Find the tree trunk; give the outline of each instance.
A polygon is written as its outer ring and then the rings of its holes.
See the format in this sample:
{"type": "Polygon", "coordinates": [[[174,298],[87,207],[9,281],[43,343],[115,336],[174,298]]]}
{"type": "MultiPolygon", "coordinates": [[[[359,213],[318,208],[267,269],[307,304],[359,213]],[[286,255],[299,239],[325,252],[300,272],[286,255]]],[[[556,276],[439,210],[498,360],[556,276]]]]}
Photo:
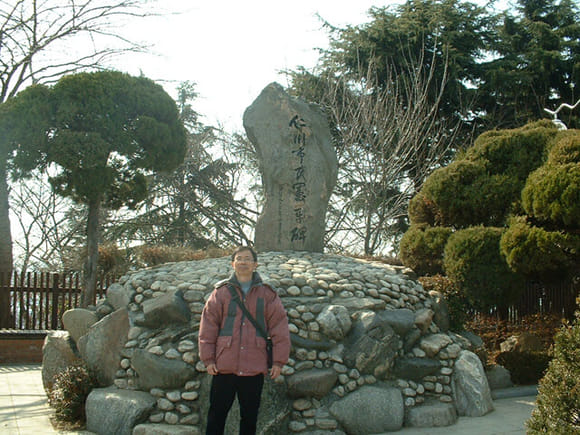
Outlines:
{"type": "Polygon", "coordinates": [[[84,290],[81,295],[81,307],[86,307],[95,301],[97,275],[99,236],[99,225],[100,199],[89,201],[88,208],[87,235],[87,258],[85,270],[85,283],[84,290]]]}
{"type": "MultiPolygon", "coordinates": [[[[0,163],[0,274],[7,287],[9,287],[13,264],[12,253],[12,242],[9,215],[8,189],[6,169],[6,163],[3,159],[0,163]]],[[[9,292],[0,291],[0,328],[8,328],[13,327],[10,311],[10,296],[9,292]]]]}
{"type": "Polygon", "coordinates": [[[8,199],[9,193],[7,180],[6,163],[3,159],[0,163],[0,272],[11,273],[13,264],[12,251],[12,243],[9,213],[9,203],[8,199]]]}

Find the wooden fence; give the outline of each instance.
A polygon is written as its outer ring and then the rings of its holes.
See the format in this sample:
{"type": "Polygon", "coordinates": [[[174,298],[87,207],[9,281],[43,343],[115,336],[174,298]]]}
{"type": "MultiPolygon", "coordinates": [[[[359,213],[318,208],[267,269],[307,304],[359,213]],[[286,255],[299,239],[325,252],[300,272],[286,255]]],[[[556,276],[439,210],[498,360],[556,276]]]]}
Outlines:
{"type": "MultiPolygon", "coordinates": [[[[83,280],[82,273],[76,272],[67,273],[31,272],[23,273],[13,272],[12,274],[0,273],[0,329],[9,329],[35,331],[36,330],[63,329],[62,320],[62,315],[66,310],[79,307],[83,280]]],[[[105,294],[106,290],[116,277],[109,275],[103,275],[98,278],[94,303],[105,294]]]]}
{"type": "Polygon", "coordinates": [[[470,314],[474,316],[484,315],[485,316],[493,316],[512,324],[517,324],[521,323],[524,317],[533,314],[555,314],[569,320],[574,319],[574,313],[578,308],[576,304],[576,299],[580,294],[578,285],[571,282],[556,284],[547,284],[540,282],[531,281],[527,283],[526,288],[518,301],[514,304],[509,306],[504,312],[500,312],[497,307],[489,310],[489,312],[482,313],[474,310],[470,310],[470,314]]]}

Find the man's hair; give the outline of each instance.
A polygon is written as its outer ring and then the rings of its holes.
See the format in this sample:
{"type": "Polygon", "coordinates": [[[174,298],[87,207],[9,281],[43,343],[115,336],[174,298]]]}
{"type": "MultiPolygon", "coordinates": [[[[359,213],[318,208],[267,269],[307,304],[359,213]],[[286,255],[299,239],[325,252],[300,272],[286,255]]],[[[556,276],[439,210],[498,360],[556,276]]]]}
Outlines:
{"type": "Polygon", "coordinates": [[[249,246],[240,246],[235,249],[231,255],[231,260],[234,261],[237,254],[241,252],[247,251],[251,252],[254,262],[257,262],[257,254],[253,248],[249,246]]]}

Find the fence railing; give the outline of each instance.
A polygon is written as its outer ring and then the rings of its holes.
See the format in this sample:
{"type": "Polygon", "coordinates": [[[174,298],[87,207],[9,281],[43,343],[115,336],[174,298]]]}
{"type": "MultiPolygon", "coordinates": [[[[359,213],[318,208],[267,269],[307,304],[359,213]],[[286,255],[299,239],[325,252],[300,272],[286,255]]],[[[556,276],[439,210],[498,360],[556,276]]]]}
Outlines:
{"type": "MultiPolygon", "coordinates": [[[[0,273],[0,329],[35,330],[62,329],[62,314],[69,309],[79,307],[83,281],[83,276],[81,272],[62,273],[40,272],[30,272],[24,273],[14,272],[10,274],[0,273]]],[[[100,298],[104,297],[106,290],[115,279],[113,275],[103,275],[98,278],[94,303],[100,298]]]]}
{"type": "Polygon", "coordinates": [[[570,320],[574,319],[574,313],[577,308],[576,299],[579,295],[580,287],[572,282],[568,282],[556,284],[548,284],[540,282],[531,281],[526,284],[526,288],[517,302],[501,310],[495,307],[486,312],[480,312],[476,310],[469,310],[470,314],[474,316],[492,316],[512,324],[517,324],[521,323],[524,317],[534,314],[554,314],[570,320]]]}

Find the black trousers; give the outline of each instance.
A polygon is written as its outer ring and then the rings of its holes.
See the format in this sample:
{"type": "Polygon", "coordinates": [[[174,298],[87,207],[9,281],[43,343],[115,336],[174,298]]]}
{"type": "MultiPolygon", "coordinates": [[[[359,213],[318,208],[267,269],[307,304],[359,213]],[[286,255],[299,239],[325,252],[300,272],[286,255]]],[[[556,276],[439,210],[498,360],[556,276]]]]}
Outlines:
{"type": "Polygon", "coordinates": [[[240,406],[240,412],[241,418],[239,432],[240,435],[254,435],[256,431],[257,420],[264,380],[264,376],[262,374],[255,376],[238,376],[231,374],[219,374],[213,376],[210,394],[210,404],[206,431],[206,435],[222,435],[224,431],[225,422],[236,395],[240,406]]]}

